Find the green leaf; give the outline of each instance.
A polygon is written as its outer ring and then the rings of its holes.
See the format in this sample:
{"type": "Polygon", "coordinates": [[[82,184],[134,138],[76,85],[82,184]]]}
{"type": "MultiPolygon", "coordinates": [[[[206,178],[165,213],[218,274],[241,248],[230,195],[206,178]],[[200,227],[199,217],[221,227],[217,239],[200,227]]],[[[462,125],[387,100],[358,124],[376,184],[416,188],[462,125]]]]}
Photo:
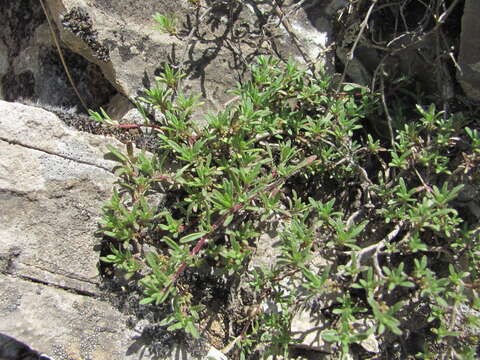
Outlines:
{"type": "Polygon", "coordinates": [[[358,89],[361,89],[368,90],[367,88],[358,84],[352,83],[346,83],[343,88],[343,91],[348,92],[358,89]]]}
{"type": "Polygon", "coordinates": [[[112,155],[113,154],[116,160],[122,163],[127,163],[128,161],[128,157],[120,152],[120,151],[113,146],[108,144],[106,146],[112,155]]]}
{"type": "Polygon", "coordinates": [[[172,314],[169,315],[165,318],[161,320],[159,324],[160,326],[164,326],[169,324],[173,322],[175,319],[174,315],[172,314]]]}
{"type": "Polygon", "coordinates": [[[336,342],[340,340],[340,339],[336,330],[325,330],[321,332],[321,335],[322,339],[328,342],[336,342]]]}
{"type": "Polygon", "coordinates": [[[183,326],[182,322],[178,322],[176,323],[171,325],[166,329],[169,331],[171,331],[183,328],[183,326]]]}
{"type": "Polygon", "coordinates": [[[149,304],[155,301],[155,299],[151,297],[146,297],[148,298],[145,298],[141,300],[140,300],[139,304],[142,305],[149,304]]]}
{"type": "Polygon", "coordinates": [[[204,231],[203,232],[199,232],[190,234],[181,238],[180,241],[182,243],[186,243],[191,242],[200,238],[206,234],[208,233],[204,231]]]}
{"type": "Polygon", "coordinates": [[[146,254],[146,260],[148,265],[153,269],[159,268],[158,267],[158,262],[157,264],[158,255],[152,252],[150,252],[146,254]]]}
{"type": "Polygon", "coordinates": [[[186,325],[185,327],[185,331],[190,334],[195,338],[198,339],[200,336],[200,334],[198,330],[195,326],[190,320],[186,325]]]}
{"type": "Polygon", "coordinates": [[[103,231],[103,232],[105,235],[115,239],[119,239],[121,237],[120,233],[109,231],[103,231]]]}
{"type": "Polygon", "coordinates": [[[167,237],[163,237],[162,240],[164,242],[173,250],[176,251],[181,251],[181,249],[179,245],[174,241],[171,238],[167,237]]]}
{"type": "MultiPolygon", "coordinates": [[[[170,288],[167,288],[169,289],[163,291],[160,297],[157,297],[156,301],[156,305],[159,305],[163,303],[167,299],[170,294],[170,288]]],[[[166,288],[171,281],[168,281],[168,282],[164,284],[165,288],[166,288]]]]}
{"type": "Polygon", "coordinates": [[[223,224],[224,227],[226,227],[230,224],[234,217],[234,214],[229,214],[231,215],[228,215],[223,224]]]}
{"type": "Polygon", "coordinates": [[[115,255],[110,254],[105,257],[100,257],[100,260],[105,262],[109,262],[110,263],[119,261],[120,259],[115,255]]]}

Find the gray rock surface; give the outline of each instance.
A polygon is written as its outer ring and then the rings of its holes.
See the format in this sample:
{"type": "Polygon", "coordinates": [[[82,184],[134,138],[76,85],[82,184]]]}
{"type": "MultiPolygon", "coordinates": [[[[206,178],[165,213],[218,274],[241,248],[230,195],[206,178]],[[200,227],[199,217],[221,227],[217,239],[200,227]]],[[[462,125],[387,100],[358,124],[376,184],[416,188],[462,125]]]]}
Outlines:
{"type": "MultiPolygon", "coordinates": [[[[102,204],[109,199],[116,177],[112,172],[117,163],[106,159],[107,144],[120,148],[122,144],[114,138],[90,134],[67,127],[57,116],[40,108],[0,101],[0,262],[0,334],[10,338],[0,338],[0,360],[4,352],[32,350],[28,359],[39,359],[37,352],[58,360],[80,360],[159,359],[158,354],[171,354],[171,359],[194,359],[186,350],[177,351],[182,347],[167,336],[164,340],[158,330],[153,330],[149,320],[143,319],[143,329],[129,328],[139,320],[134,315],[148,316],[148,310],[138,309],[139,294],[132,296],[100,290],[99,264],[100,240],[95,237],[102,204]],[[22,348],[6,349],[14,341],[27,346],[22,348]],[[4,339],[14,339],[5,344],[4,339]]],[[[210,348],[210,353],[215,354],[215,348],[210,348]]]]}
{"type": "MultiPolygon", "coordinates": [[[[68,80],[56,49],[42,8],[37,0],[3,1],[0,17],[0,98],[9,101],[17,101],[22,98],[29,99],[56,106],[81,106],[76,94],[68,80]]],[[[104,79],[100,69],[95,64],[90,63],[81,56],[64,47],[62,51],[70,72],[77,87],[89,107],[104,106],[115,93],[115,89],[104,79]]]]}
{"type": "MultiPolygon", "coordinates": [[[[167,1],[147,0],[140,3],[131,0],[117,1],[93,0],[46,0],[52,16],[59,30],[62,41],[72,50],[99,66],[105,76],[119,92],[129,97],[136,96],[138,91],[146,86],[145,82],[152,81],[154,72],[171,59],[178,64],[183,62],[188,73],[187,87],[202,95],[210,108],[220,105],[231,97],[226,91],[234,86],[236,81],[242,76],[246,63],[250,63],[255,56],[261,53],[278,53],[285,58],[293,57],[303,61],[301,53],[275,13],[275,9],[267,2],[261,5],[244,4],[240,2],[220,1],[210,3],[211,9],[202,19],[199,33],[189,37],[192,25],[203,15],[204,9],[198,10],[187,0],[175,2],[167,1]],[[178,36],[163,34],[154,28],[158,25],[151,17],[155,13],[174,15],[178,21],[178,36]],[[271,37],[264,37],[259,30],[262,21],[270,22],[271,37]],[[188,38],[193,46],[185,52],[188,38]],[[86,27],[81,31],[76,31],[78,23],[86,27]],[[270,48],[273,43],[276,49],[270,48]]],[[[307,9],[284,8],[292,31],[303,51],[311,60],[324,61],[323,51],[332,40],[330,36],[331,29],[319,14],[320,5],[315,4],[307,9]]],[[[285,4],[290,6],[295,4],[290,1],[285,4]]]]}
{"type": "Polygon", "coordinates": [[[15,276],[7,275],[0,275],[0,333],[8,335],[51,357],[56,360],[78,359],[115,360],[128,358],[126,352],[135,341],[130,332],[125,326],[125,318],[115,309],[107,303],[88,296],[84,296],[50,286],[21,279],[15,276]]]}
{"type": "MultiPolygon", "coordinates": [[[[0,80],[8,71],[8,49],[4,42],[0,39],[0,80]]],[[[3,90],[1,86],[0,87],[0,99],[4,98],[3,90]]]]}
{"type": "Polygon", "coordinates": [[[136,341],[126,327],[125,316],[106,302],[97,299],[99,276],[97,267],[99,252],[96,247],[100,242],[94,236],[102,203],[108,199],[115,177],[111,172],[114,163],[103,158],[106,144],[121,146],[115,139],[83,133],[67,128],[56,116],[41,109],[0,101],[0,202],[0,294],[0,333],[10,336],[55,359],[125,359],[128,348],[136,341]]]}
{"type": "Polygon", "coordinates": [[[0,253],[4,259],[4,269],[15,275],[54,285],[92,294],[97,292],[98,274],[98,251],[95,247],[100,241],[94,237],[101,206],[110,194],[115,177],[111,172],[114,162],[104,159],[107,144],[122,145],[114,139],[78,132],[65,126],[56,116],[41,109],[4,102],[0,102],[0,156],[0,196],[2,207],[0,214],[0,238],[0,253]]]}
{"type": "MultiPolygon", "coordinates": [[[[192,27],[207,8],[197,10],[189,0],[173,2],[164,0],[145,0],[140,3],[132,0],[111,1],[101,0],[44,0],[61,43],[66,62],[80,93],[90,108],[105,107],[117,93],[126,97],[134,97],[147,87],[153,85],[155,74],[167,63],[182,64],[189,77],[183,83],[186,91],[201,94],[204,105],[200,111],[220,108],[233,96],[227,92],[244,76],[247,67],[260,54],[279,55],[285,59],[292,57],[302,62],[309,61],[332,65],[333,54],[326,51],[332,42],[332,26],[325,10],[325,1],[308,2],[301,6],[292,0],[283,2],[282,11],[271,5],[276,2],[249,3],[225,1],[203,2],[211,7],[200,22],[199,31],[189,36],[192,27]],[[151,16],[157,12],[161,14],[174,14],[178,20],[178,36],[163,34],[153,28],[157,25],[151,16]],[[284,21],[278,20],[281,13],[284,21]]],[[[66,76],[50,33],[46,18],[37,0],[26,0],[19,2],[7,2],[0,16],[0,43],[0,98],[10,101],[26,98],[57,106],[81,105],[66,76]]],[[[123,114],[114,114],[120,118],[123,114]]],[[[118,98],[113,101],[118,105],[118,98]]]]}

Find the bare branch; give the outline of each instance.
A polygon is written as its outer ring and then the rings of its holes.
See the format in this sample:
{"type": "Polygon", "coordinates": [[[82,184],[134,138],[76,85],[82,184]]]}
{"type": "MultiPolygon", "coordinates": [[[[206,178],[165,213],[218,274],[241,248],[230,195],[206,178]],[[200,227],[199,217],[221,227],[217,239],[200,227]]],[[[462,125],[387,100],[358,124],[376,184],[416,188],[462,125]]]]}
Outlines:
{"type": "MultiPolygon", "coordinates": [[[[400,221],[388,235],[383,239],[377,243],[373,244],[362,249],[356,253],[356,267],[359,267],[361,264],[363,256],[364,258],[368,254],[373,252],[378,253],[389,243],[397,236],[401,229],[403,225],[403,221],[400,221]]],[[[347,263],[346,267],[350,267],[353,265],[352,260],[347,263]]],[[[352,253],[354,252],[349,252],[352,253]]]]}

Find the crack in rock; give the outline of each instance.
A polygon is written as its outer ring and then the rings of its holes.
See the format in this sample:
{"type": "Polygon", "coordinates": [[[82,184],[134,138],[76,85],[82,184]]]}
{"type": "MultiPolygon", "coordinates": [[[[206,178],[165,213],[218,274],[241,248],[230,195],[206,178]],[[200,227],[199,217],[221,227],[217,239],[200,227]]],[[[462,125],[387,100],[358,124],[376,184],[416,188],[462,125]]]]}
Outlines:
{"type": "Polygon", "coordinates": [[[18,141],[6,139],[7,138],[0,137],[0,140],[5,142],[9,144],[17,145],[28,149],[37,151],[53,156],[55,156],[78,163],[95,167],[111,173],[111,171],[109,168],[86,161],[85,161],[64,155],[55,153],[50,151],[33,146],[24,144],[24,143],[18,141]]]}
{"type": "Polygon", "coordinates": [[[101,294],[92,292],[87,290],[83,290],[76,288],[57,284],[46,281],[30,276],[19,274],[7,274],[11,277],[21,279],[28,282],[39,284],[58,289],[61,289],[70,293],[88,297],[95,298],[101,294]]]}

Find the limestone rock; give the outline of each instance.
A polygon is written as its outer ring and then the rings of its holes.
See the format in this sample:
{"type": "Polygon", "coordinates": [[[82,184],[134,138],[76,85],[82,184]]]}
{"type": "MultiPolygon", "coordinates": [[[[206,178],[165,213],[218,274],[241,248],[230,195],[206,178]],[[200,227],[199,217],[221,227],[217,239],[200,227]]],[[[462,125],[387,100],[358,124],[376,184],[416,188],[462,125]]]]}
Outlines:
{"type": "Polygon", "coordinates": [[[369,331],[373,332],[364,339],[359,341],[360,346],[361,346],[367,351],[371,353],[376,353],[376,354],[380,352],[379,343],[373,330],[376,326],[375,321],[371,319],[366,318],[360,319],[353,321],[352,326],[354,330],[358,333],[366,333],[369,331]]]}
{"type": "MultiPolygon", "coordinates": [[[[331,25],[325,14],[323,3],[314,2],[300,6],[294,1],[283,2],[282,10],[287,20],[280,22],[272,3],[250,4],[226,1],[207,2],[210,9],[203,18],[198,32],[189,37],[191,29],[205,9],[197,10],[189,0],[174,2],[147,0],[140,3],[132,0],[116,1],[94,0],[45,0],[51,19],[58,31],[67,65],[82,96],[90,107],[105,106],[115,94],[113,88],[107,86],[106,82],[110,82],[119,94],[128,97],[135,97],[144,89],[153,85],[155,77],[166,63],[183,64],[189,78],[184,82],[185,90],[200,93],[205,104],[204,109],[219,109],[232,96],[227,92],[244,76],[247,67],[259,55],[278,55],[286,59],[290,57],[305,62],[302,52],[313,62],[326,63],[331,67],[334,54],[328,54],[327,49],[331,42],[331,25]],[[178,20],[178,36],[163,34],[153,28],[157,25],[151,16],[157,12],[161,14],[174,14],[178,20]]],[[[45,16],[35,0],[27,0],[23,2],[10,2],[0,16],[0,29],[10,40],[5,45],[6,51],[0,50],[0,66],[1,73],[4,98],[12,102],[20,97],[37,99],[46,104],[67,106],[80,104],[67,79],[52,40],[45,16]]]]}
{"type": "MultiPolygon", "coordinates": [[[[246,74],[247,68],[258,55],[275,55],[284,59],[293,58],[301,62],[310,61],[323,64],[332,70],[333,54],[327,50],[333,41],[332,35],[331,12],[345,1],[339,0],[315,1],[299,4],[293,0],[283,2],[280,14],[273,2],[251,3],[224,1],[204,2],[209,8],[208,13],[201,17],[206,8],[196,9],[189,0],[173,1],[144,0],[141,4],[133,0],[112,1],[108,0],[44,0],[61,45],[66,64],[81,95],[90,108],[107,107],[111,100],[117,105],[116,95],[132,98],[154,84],[155,77],[166,63],[181,64],[189,77],[183,83],[185,91],[201,94],[204,105],[195,116],[199,118],[204,109],[217,110],[233,96],[227,92],[246,74]],[[153,28],[158,25],[152,18],[153,13],[172,14],[178,19],[178,36],[163,34],[153,28]],[[189,35],[197,20],[200,24],[199,31],[189,35]]],[[[55,106],[82,106],[68,79],[51,36],[46,17],[37,0],[7,2],[3,7],[0,16],[0,33],[5,34],[0,45],[0,99],[15,101],[24,98],[55,106]]]]}
{"type": "Polygon", "coordinates": [[[111,172],[115,162],[104,159],[107,144],[122,146],[119,142],[112,138],[100,137],[70,129],[54,115],[41,109],[0,101],[0,111],[3,115],[0,119],[0,198],[2,203],[0,237],[0,252],[4,260],[4,270],[18,276],[82,292],[97,293],[98,273],[97,269],[99,240],[94,237],[101,206],[109,197],[115,177],[111,172]]]}
{"type": "Polygon", "coordinates": [[[51,357],[56,360],[81,359],[115,360],[128,358],[126,351],[135,341],[129,331],[125,326],[125,318],[115,309],[108,304],[88,296],[71,293],[61,289],[5,275],[0,275],[0,331],[4,334],[10,336],[34,349],[51,357]]]}
{"type": "Polygon", "coordinates": [[[316,4],[299,8],[291,1],[285,7],[290,25],[288,31],[274,15],[275,10],[270,3],[255,5],[222,1],[211,3],[207,14],[199,21],[205,9],[198,10],[187,0],[176,2],[149,0],[143,1],[141,5],[132,0],[116,1],[94,0],[45,0],[63,42],[73,51],[99,66],[106,77],[118,92],[128,97],[134,97],[146,87],[153,85],[155,73],[162,69],[163,64],[172,62],[183,65],[188,75],[185,84],[186,90],[201,94],[206,108],[217,109],[232,97],[227,92],[242,77],[246,67],[258,54],[279,54],[285,58],[292,57],[305,62],[301,52],[305,53],[313,61],[325,62],[327,46],[331,43],[331,26],[320,13],[321,6],[316,4]],[[176,16],[178,22],[178,36],[160,33],[156,28],[157,24],[152,18],[153,13],[176,16]],[[269,38],[264,38],[259,28],[267,19],[271,24],[269,38]],[[201,23],[198,33],[189,36],[193,23],[201,23]],[[299,44],[304,50],[299,49],[295,44],[299,44]],[[292,42],[292,33],[296,40],[292,42]],[[273,51],[269,42],[275,47],[273,51]]]}
{"type": "MultiPolygon", "coordinates": [[[[4,77],[3,76],[7,74],[8,70],[8,49],[4,42],[0,39],[0,79],[4,77]]],[[[0,86],[0,99],[3,99],[5,95],[3,94],[3,90],[0,86]]]]}
{"type": "Polygon", "coordinates": [[[212,347],[207,354],[206,357],[207,360],[228,360],[228,358],[223,353],[216,349],[212,347]]]}
{"type": "Polygon", "coordinates": [[[0,212],[0,313],[0,332],[58,360],[65,359],[127,359],[127,350],[136,341],[126,327],[125,317],[116,309],[94,296],[101,294],[97,287],[98,281],[99,241],[94,235],[102,203],[109,198],[115,177],[112,173],[114,162],[104,159],[106,144],[121,145],[116,139],[82,133],[69,128],[54,115],[41,109],[0,101],[0,202],[2,206],[0,212]]]}
{"type": "Polygon", "coordinates": [[[308,350],[322,354],[326,354],[333,353],[332,348],[332,344],[324,341],[321,335],[321,331],[325,329],[326,324],[328,324],[328,320],[319,312],[314,315],[307,309],[303,309],[294,315],[291,326],[291,332],[292,338],[296,340],[296,344],[291,344],[293,348],[308,350]]]}

